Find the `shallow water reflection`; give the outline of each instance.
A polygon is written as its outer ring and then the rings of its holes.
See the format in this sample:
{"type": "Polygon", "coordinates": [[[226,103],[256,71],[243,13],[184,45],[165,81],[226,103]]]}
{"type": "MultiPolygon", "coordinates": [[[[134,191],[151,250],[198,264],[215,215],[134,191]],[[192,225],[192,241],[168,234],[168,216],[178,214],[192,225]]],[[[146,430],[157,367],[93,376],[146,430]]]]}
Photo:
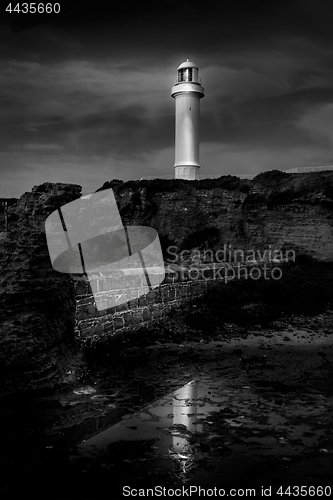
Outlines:
{"type": "Polygon", "coordinates": [[[146,477],[163,478],[170,481],[170,475],[183,483],[194,480],[198,473],[203,474],[206,468],[209,474],[216,474],[215,481],[219,480],[221,467],[227,470],[225,478],[237,472],[238,464],[245,462],[251,468],[255,457],[260,460],[264,457],[276,457],[278,462],[308,455],[321,447],[330,453],[323,444],[325,439],[325,425],[320,429],[312,427],[323,409],[317,404],[315,396],[311,396],[311,406],[291,394],[279,398],[278,405],[267,389],[258,391],[255,384],[251,387],[243,376],[215,380],[205,377],[191,381],[172,393],[145,407],[142,411],[123,417],[121,421],[78,445],[78,455],[71,457],[71,463],[82,471],[96,468],[110,471],[115,477],[141,480],[146,477]],[[210,465],[210,459],[215,468],[210,465]]]}
{"type": "MultiPolygon", "coordinates": [[[[123,442],[126,448],[125,442],[139,441],[150,442],[150,458],[160,461],[166,459],[176,461],[178,473],[185,473],[193,462],[195,450],[194,443],[195,434],[202,432],[204,419],[210,411],[216,409],[227,396],[214,400],[209,398],[206,390],[210,392],[205,381],[192,380],[188,383],[173,393],[166,396],[155,403],[148,406],[140,412],[124,417],[121,421],[82,443],[78,447],[80,458],[85,457],[87,465],[96,461],[101,461],[101,457],[105,454],[105,460],[108,461],[115,443],[123,442]]],[[[74,463],[76,457],[72,457],[74,463]]],[[[125,460],[130,460],[129,456],[125,460]]]]}

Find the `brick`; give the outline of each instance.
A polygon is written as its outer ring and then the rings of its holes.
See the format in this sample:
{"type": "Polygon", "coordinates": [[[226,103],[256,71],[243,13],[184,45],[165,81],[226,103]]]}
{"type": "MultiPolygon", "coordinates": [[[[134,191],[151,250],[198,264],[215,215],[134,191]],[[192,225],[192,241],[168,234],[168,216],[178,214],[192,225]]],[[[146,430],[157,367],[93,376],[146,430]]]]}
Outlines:
{"type": "Polygon", "coordinates": [[[154,304],[155,302],[155,292],[149,292],[147,295],[146,300],[148,305],[154,304]]]}
{"type": "Polygon", "coordinates": [[[142,295],[142,296],[138,298],[138,305],[139,307],[143,307],[146,306],[147,301],[146,299],[146,295],[142,295]]]}
{"type": "Polygon", "coordinates": [[[165,303],[164,310],[165,314],[168,314],[173,308],[173,304],[167,303],[166,305],[165,303]]]}
{"type": "Polygon", "coordinates": [[[132,312],[128,311],[123,315],[124,322],[124,326],[128,326],[133,324],[133,319],[132,312]]]}
{"type": "Polygon", "coordinates": [[[137,308],[138,306],[138,299],[137,298],[130,300],[128,303],[128,309],[132,310],[133,309],[137,308]]]}
{"type": "Polygon", "coordinates": [[[104,333],[113,333],[114,331],[114,326],[113,321],[109,321],[105,323],[104,324],[104,333]]]}
{"type": "Polygon", "coordinates": [[[169,286],[165,286],[165,285],[160,287],[160,291],[163,297],[163,299],[168,300],[170,288],[169,286]]]}
{"type": "Polygon", "coordinates": [[[88,305],[87,306],[87,311],[90,315],[94,315],[98,312],[96,307],[95,304],[96,303],[92,303],[88,305]]]}
{"type": "Polygon", "coordinates": [[[95,325],[91,325],[93,326],[89,326],[91,327],[89,328],[86,336],[93,336],[96,332],[96,327],[95,325]]]}
{"type": "Polygon", "coordinates": [[[77,305],[76,307],[75,318],[78,320],[84,319],[88,316],[87,315],[85,308],[87,306],[83,305],[77,305]]]}
{"type": "Polygon", "coordinates": [[[80,321],[79,324],[85,327],[90,326],[93,324],[93,320],[91,318],[87,318],[85,319],[80,321]]]}
{"type": "Polygon", "coordinates": [[[161,312],[163,312],[159,309],[155,310],[152,310],[151,313],[152,319],[156,319],[161,317],[161,312]]]}
{"type": "Polygon", "coordinates": [[[113,322],[113,320],[114,312],[113,314],[111,313],[112,314],[107,314],[101,318],[99,319],[100,323],[104,324],[102,325],[109,323],[109,322],[113,322]]]}
{"type": "Polygon", "coordinates": [[[145,308],[144,310],[143,308],[143,321],[149,321],[151,318],[151,313],[149,308],[145,308]]]}
{"type": "Polygon", "coordinates": [[[143,312],[140,310],[138,310],[134,312],[132,318],[132,323],[134,324],[138,324],[143,322],[143,312]]]}
{"type": "Polygon", "coordinates": [[[158,288],[155,293],[155,303],[163,303],[163,296],[160,289],[158,288]]]}
{"type": "Polygon", "coordinates": [[[118,316],[113,318],[114,328],[114,330],[119,330],[117,329],[123,328],[124,324],[124,320],[122,316],[118,316]]]}
{"type": "Polygon", "coordinates": [[[102,334],[104,331],[104,325],[100,322],[98,322],[95,327],[95,330],[96,334],[102,334]]]}
{"type": "Polygon", "coordinates": [[[128,309],[128,304],[126,301],[125,303],[119,304],[117,305],[115,309],[117,313],[118,312],[127,311],[128,309]]]}
{"type": "Polygon", "coordinates": [[[80,335],[81,337],[85,338],[89,336],[90,334],[90,328],[88,327],[79,327],[80,335]]]}
{"type": "Polygon", "coordinates": [[[164,306],[161,304],[153,304],[155,305],[151,306],[151,310],[153,311],[160,310],[158,311],[163,310],[164,306]]]}

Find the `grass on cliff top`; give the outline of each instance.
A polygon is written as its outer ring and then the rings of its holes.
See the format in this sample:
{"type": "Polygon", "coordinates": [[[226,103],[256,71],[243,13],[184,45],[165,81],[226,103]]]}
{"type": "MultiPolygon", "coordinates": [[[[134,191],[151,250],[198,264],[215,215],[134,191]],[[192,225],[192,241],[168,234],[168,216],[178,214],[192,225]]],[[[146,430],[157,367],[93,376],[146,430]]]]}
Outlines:
{"type": "Polygon", "coordinates": [[[165,192],[174,192],[181,190],[189,194],[195,190],[207,190],[220,188],[230,191],[236,191],[248,194],[253,186],[256,193],[251,193],[246,199],[246,203],[259,203],[263,202],[274,205],[286,204],[301,199],[308,202],[318,202],[318,196],[321,202],[329,208],[333,208],[333,171],[314,172],[293,174],[278,170],[273,170],[259,174],[253,179],[241,179],[237,176],[227,175],[214,179],[206,179],[191,181],[179,179],[132,180],[125,182],[115,179],[106,182],[97,191],[112,188],[117,196],[125,190],[131,190],[138,191],[144,188],[148,195],[165,192]]]}
{"type": "Polygon", "coordinates": [[[333,208],[333,171],[328,171],[291,174],[276,170],[262,173],[257,176],[253,180],[256,192],[247,197],[246,203],[264,202],[268,204],[277,205],[286,204],[300,200],[311,203],[319,201],[328,208],[333,208]]]}
{"type": "Polygon", "coordinates": [[[190,191],[194,189],[198,190],[205,189],[213,189],[220,188],[231,191],[240,191],[245,193],[249,192],[252,186],[252,181],[247,179],[241,179],[235,176],[227,175],[214,179],[206,179],[190,181],[179,179],[158,179],[160,178],[149,180],[133,180],[125,182],[115,179],[114,180],[105,182],[103,186],[96,191],[99,191],[110,188],[114,190],[115,194],[119,194],[122,190],[146,188],[148,193],[152,194],[162,192],[173,192],[179,190],[190,191]]]}

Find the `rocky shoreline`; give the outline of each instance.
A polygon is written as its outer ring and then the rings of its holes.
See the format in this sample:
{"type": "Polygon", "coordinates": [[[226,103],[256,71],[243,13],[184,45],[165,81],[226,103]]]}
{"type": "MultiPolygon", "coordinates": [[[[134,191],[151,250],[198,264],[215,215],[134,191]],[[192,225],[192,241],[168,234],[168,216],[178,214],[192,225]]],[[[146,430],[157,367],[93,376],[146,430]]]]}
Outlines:
{"type": "MultiPolygon", "coordinates": [[[[290,315],[271,322],[270,326],[262,327],[254,324],[247,327],[234,323],[221,323],[219,328],[196,329],[185,324],[187,314],[208,314],[204,298],[187,305],[154,329],[126,338],[120,338],[108,352],[87,351],[84,357],[77,358],[68,371],[66,383],[60,386],[54,393],[30,399],[19,398],[7,407],[7,432],[3,448],[3,473],[4,495],[17,494],[14,478],[18,472],[25,480],[25,491],[30,488],[34,495],[42,497],[41,484],[38,479],[42,476],[53,484],[53,492],[48,498],[64,498],[60,488],[66,488],[66,498],[83,498],[88,485],[79,464],[73,473],[71,461],[80,464],[79,444],[126,417],[143,409],[158,399],[178,389],[191,381],[209,379],[218,393],[219,384],[229,381],[232,394],[242,391],[243,397],[230,402],[228,416],[218,411],[204,417],[202,432],[196,435],[192,444],[196,457],[188,473],[188,481],[200,478],[200,484],[215,484],[218,480],[218,469],[223,461],[223,468],[230,468],[237,456],[239,445],[244,448],[246,456],[255,457],[266,472],[255,472],[245,467],[241,484],[251,484],[255,481],[266,483],[296,476],[299,481],[309,480],[311,469],[318,482],[329,482],[333,448],[331,405],[333,401],[333,309],[328,309],[316,315],[290,315]],[[285,454],[276,454],[276,443],[285,443],[285,454]],[[261,401],[259,413],[252,414],[257,405],[247,406],[250,399],[253,403],[261,401]],[[268,416],[277,415],[281,418],[268,424],[268,416]],[[242,417],[251,418],[252,425],[243,425],[242,417]],[[266,450],[263,457],[257,448],[266,450]],[[228,427],[226,421],[235,423],[228,427]],[[10,419],[12,431],[8,428],[10,419]]],[[[119,487],[130,479],[126,460],[134,460],[136,472],[131,477],[134,482],[143,481],[138,464],[128,453],[112,480],[119,487]]],[[[95,466],[87,477],[99,479],[99,486],[91,489],[89,498],[103,498],[107,486],[99,468],[95,466]]],[[[180,484],[181,478],[176,469],[164,478],[165,484],[180,484]]],[[[162,479],[155,473],[153,455],[146,451],[151,460],[149,485],[162,479]]],[[[116,465],[103,455],[111,472],[116,465]]]]}
{"type": "MultiPolygon", "coordinates": [[[[330,482],[329,470],[332,465],[333,325],[333,263],[315,260],[300,251],[294,262],[283,264],[283,276],[278,280],[234,280],[216,285],[205,296],[183,304],[150,328],[122,334],[83,350],[75,342],[75,291],[71,278],[53,270],[49,259],[43,223],[50,212],[80,196],[81,186],[45,183],[22,196],[17,205],[8,210],[9,231],[1,236],[0,274],[1,366],[2,378],[0,420],[4,430],[0,473],[3,496],[17,498],[28,493],[40,498],[68,499],[77,498],[116,498],[116,494],[105,496],[110,479],[118,486],[129,480],[138,483],[163,481],[168,486],[198,481],[208,485],[220,481],[219,470],[229,470],[230,480],[237,481],[231,470],[242,469],[243,484],[278,481],[330,482]],[[174,427],[167,414],[156,414],[188,384],[201,394],[200,399],[183,398],[185,405],[205,408],[198,417],[196,431],[187,432],[183,427],[174,427]],[[100,438],[101,432],[114,425],[120,427],[129,445],[113,437],[112,443],[105,440],[106,452],[96,459],[84,442],[100,438]],[[191,456],[180,462],[165,444],[178,435],[191,456]],[[142,437],[147,414],[156,424],[148,444],[142,437]],[[186,475],[180,465],[187,462],[186,475]],[[155,443],[164,443],[162,452],[155,443]],[[136,452],[134,443],[143,444],[136,452]]],[[[238,201],[247,197],[241,185],[233,192],[233,179],[223,179],[214,192],[214,185],[178,186],[174,191],[165,191],[163,201],[159,194],[165,184],[147,184],[141,193],[136,183],[116,188],[123,222],[156,226],[164,246],[171,243],[199,245],[212,205],[206,191],[218,198],[221,223],[219,238],[239,237],[235,242],[266,246],[261,234],[269,228],[277,244],[286,238],[281,228],[286,217],[294,240],[302,241],[304,251],[312,245],[307,233],[316,238],[316,256],[324,259],[331,254],[331,192],[329,183],[324,195],[318,195],[327,176],[310,176],[308,185],[304,177],[282,177],[274,188],[269,187],[272,179],[259,179],[263,187],[263,197],[253,191],[248,193],[247,220],[238,201]],[[197,192],[190,200],[207,200],[202,220],[189,220],[184,210],[184,188],[197,192]],[[179,215],[172,241],[165,236],[172,230],[166,224],[171,197],[179,215]],[[305,205],[310,217],[299,238],[301,206],[305,205]],[[258,211],[265,214],[257,228],[258,211]],[[188,234],[180,232],[191,222],[188,234]],[[280,187],[287,190],[283,196],[278,196],[280,187]]],[[[227,243],[213,238],[212,247],[227,243]]]]}

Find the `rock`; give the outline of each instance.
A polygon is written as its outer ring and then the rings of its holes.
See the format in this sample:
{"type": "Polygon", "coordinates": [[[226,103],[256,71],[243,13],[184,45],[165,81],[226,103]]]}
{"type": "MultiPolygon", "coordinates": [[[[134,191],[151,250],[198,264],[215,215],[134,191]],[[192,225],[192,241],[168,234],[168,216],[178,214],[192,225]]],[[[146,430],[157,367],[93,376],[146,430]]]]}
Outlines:
{"type": "Polygon", "coordinates": [[[0,323],[1,327],[0,350],[1,395],[8,395],[23,391],[49,388],[60,381],[66,371],[65,366],[71,361],[70,347],[74,339],[75,292],[73,281],[70,275],[60,273],[53,270],[49,256],[45,233],[44,222],[48,215],[59,207],[81,196],[81,187],[77,185],[44,183],[21,196],[16,205],[8,209],[8,231],[0,243],[0,323]]]}
{"type": "Polygon", "coordinates": [[[210,444],[206,441],[201,441],[199,444],[200,450],[204,452],[208,452],[210,449],[210,444]]]}
{"type": "MultiPolygon", "coordinates": [[[[174,263],[175,251],[170,246],[174,245],[179,249],[191,250],[195,248],[218,250],[231,243],[232,250],[246,251],[248,249],[267,251],[266,257],[271,260],[275,257],[269,254],[269,250],[283,249],[283,257],[298,258],[303,255],[308,255],[318,260],[333,260],[333,227],[331,222],[333,201],[331,197],[333,182],[333,171],[300,174],[292,174],[265,172],[251,181],[242,182],[231,176],[224,178],[191,182],[178,180],[131,181],[119,184],[105,183],[101,189],[113,188],[124,224],[134,225],[149,225],[158,231],[166,257],[174,263]],[[184,211],[184,199],[188,210],[184,211]]],[[[229,262],[229,254],[225,259],[229,262]]]]}

